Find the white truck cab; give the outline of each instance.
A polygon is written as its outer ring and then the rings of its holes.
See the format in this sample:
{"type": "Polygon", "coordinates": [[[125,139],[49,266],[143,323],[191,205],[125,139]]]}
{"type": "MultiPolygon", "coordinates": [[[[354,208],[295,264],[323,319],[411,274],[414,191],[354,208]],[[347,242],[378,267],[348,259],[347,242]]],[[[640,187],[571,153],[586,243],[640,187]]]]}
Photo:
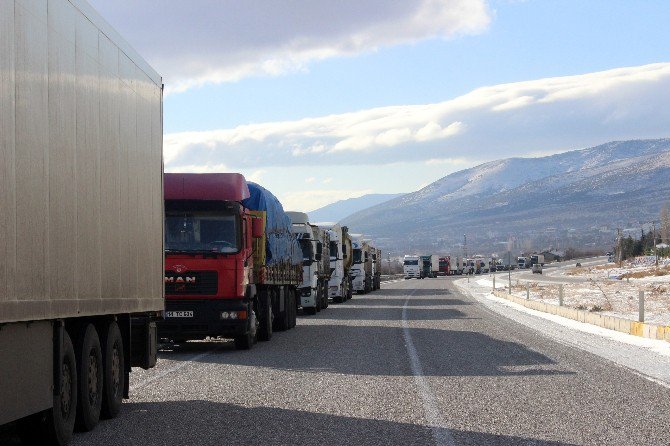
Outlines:
{"type": "Polygon", "coordinates": [[[420,257],[415,255],[405,255],[403,261],[403,270],[405,279],[416,278],[420,278],[421,274],[420,257]]]}
{"type": "Polygon", "coordinates": [[[292,232],[297,238],[302,250],[303,256],[303,281],[299,288],[300,296],[300,305],[306,313],[313,313],[321,310],[318,293],[318,265],[316,258],[318,240],[314,236],[313,229],[308,220],[308,214],[301,212],[286,212],[292,223],[292,232]]]}

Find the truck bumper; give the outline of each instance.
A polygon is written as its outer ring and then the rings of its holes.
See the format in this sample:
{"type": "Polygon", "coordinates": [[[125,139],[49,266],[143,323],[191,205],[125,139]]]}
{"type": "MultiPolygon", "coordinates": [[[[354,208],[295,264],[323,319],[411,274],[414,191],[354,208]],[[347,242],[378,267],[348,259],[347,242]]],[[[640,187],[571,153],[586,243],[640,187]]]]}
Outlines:
{"type": "Polygon", "coordinates": [[[363,291],[365,288],[365,281],[361,278],[359,279],[358,277],[353,279],[352,287],[354,291],[363,291]]]}
{"type": "Polygon", "coordinates": [[[309,288],[300,288],[300,304],[303,308],[307,308],[316,307],[317,293],[315,289],[309,288]]]}
{"type": "Polygon", "coordinates": [[[248,330],[248,320],[250,316],[250,305],[239,299],[219,299],[215,300],[166,300],[165,320],[158,322],[158,338],[163,339],[178,340],[201,339],[208,337],[234,337],[246,334],[248,330]],[[223,318],[226,313],[229,317],[231,312],[246,312],[244,318],[223,318]]]}

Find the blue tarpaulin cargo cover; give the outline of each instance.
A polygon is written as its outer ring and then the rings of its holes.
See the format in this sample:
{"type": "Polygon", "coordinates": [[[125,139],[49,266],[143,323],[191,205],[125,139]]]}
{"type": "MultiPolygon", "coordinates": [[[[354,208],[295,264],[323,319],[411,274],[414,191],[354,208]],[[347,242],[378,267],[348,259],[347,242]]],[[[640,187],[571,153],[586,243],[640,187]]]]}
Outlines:
{"type": "Polygon", "coordinates": [[[243,206],[254,211],[265,211],[267,216],[266,227],[266,236],[267,244],[266,246],[267,264],[272,265],[284,261],[296,265],[302,265],[302,251],[296,238],[291,232],[291,220],[285,212],[281,203],[271,192],[256,183],[248,182],[250,197],[242,201],[243,206]]]}

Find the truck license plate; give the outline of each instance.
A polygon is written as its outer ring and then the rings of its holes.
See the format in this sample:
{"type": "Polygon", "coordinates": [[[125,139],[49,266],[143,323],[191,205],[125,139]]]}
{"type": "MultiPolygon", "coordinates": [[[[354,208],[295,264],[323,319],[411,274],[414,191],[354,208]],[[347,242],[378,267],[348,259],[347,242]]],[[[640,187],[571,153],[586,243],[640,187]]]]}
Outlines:
{"type": "Polygon", "coordinates": [[[194,315],[193,311],[167,311],[166,313],[166,317],[169,318],[192,318],[194,315]]]}

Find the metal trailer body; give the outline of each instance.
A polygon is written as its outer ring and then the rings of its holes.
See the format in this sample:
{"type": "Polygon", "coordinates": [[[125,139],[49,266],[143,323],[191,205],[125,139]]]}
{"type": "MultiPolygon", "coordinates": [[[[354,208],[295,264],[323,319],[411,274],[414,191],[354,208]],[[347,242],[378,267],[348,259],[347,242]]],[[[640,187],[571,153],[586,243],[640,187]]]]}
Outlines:
{"type": "Polygon", "coordinates": [[[431,268],[432,270],[431,256],[429,255],[423,255],[425,256],[420,256],[420,277],[421,279],[429,277],[431,277],[431,268]]]}
{"type": "Polygon", "coordinates": [[[531,266],[536,265],[534,264],[539,264],[543,267],[545,263],[545,259],[543,254],[535,254],[530,256],[530,262],[531,266]]]}
{"type": "MultiPolygon", "coordinates": [[[[101,410],[114,417],[122,396],[127,396],[130,365],[153,366],[156,357],[155,320],[163,310],[162,79],[85,0],[32,1],[6,0],[0,2],[0,184],[0,416],[0,425],[40,412],[43,420],[53,416],[52,406],[75,395],[66,389],[92,382],[93,376],[80,374],[69,387],[62,386],[63,374],[75,367],[74,356],[92,354],[95,376],[107,384],[111,373],[120,373],[120,393],[114,396],[114,407],[100,406],[101,388],[89,388],[89,401],[79,413],[88,429],[94,426],[101,410]],[[98,352],[122,358],[119,364],[102,366],[98,352]],[[116,339],[111,350],[99,340],[116,339]]],[[[64,420],[49,433],[57,443],[66,444],[73,433],[67,417],[74,416],[74,400],[64,420]]]]}
{"type": "Polygon", "coordinates": [[[417,278],[417,279],[421,278],[420,257],[415,255],[405,255],[403,259],[403,270],[405,279],[417,278]]]}

